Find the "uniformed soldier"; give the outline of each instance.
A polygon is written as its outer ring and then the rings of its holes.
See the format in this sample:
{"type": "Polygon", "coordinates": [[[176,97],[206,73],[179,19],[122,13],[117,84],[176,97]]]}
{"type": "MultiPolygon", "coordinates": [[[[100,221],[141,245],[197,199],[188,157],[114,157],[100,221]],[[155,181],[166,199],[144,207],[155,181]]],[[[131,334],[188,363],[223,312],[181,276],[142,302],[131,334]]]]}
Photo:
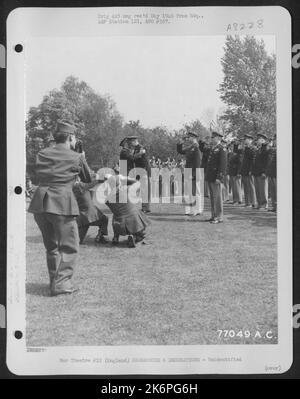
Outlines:
{"type": "Polygon", "coordinates": [[[269,155],[268,164],[266,170],[266,174],[268,178],[268,180],[270,191],[271,201],[272,207],[269,211],[276,212],[277,208],[277,165],[276,159],[277,157],[276,138],[276,134],[275,134],[272,141],[272,145],[269,150],[269,155]]]}
{"type": "Polygon", "coordinates": [[[139,210],[136,204],[131,199],[130,193],[128,192],[130,186],[136,183],[136,180],[125,176],[117,175],[116,176],[108,175],[106,176],[107,182],[111,189],[105,203],[113,213],[113,218],[112,223],[114,234],[112,242],[113,246],[119,244],[119,236],[128,235],[128,247],[132,248],[136,246],[136,243],[144,241],[146,234],[146,229],[150,224],[150,222],[145,214],[139,210]]]}
{"type": "Polygon", "coordinates": [[[124,173],[124,171],[121,172],[127,175],[128,175],[129,171],[134,168],[134,163],[133,150],[131,149],[129,149],[128,144],[127,137],[126,137],[121,140],[120,145],[121,149],[119,159],[120,157],[120,160],[126,161],[127,168],[126,173],[124,173]]]}
{"type": "Polygon", "coordinates": [[[244,134],[244,149],[242,155],[242,160],[241,164],[240,173],[242,177],[242,183],[244,190],[245,203],[245,207],[251,207],[255,208],[257,205],[255,185],[254,181],[254,177],[252,174],[253,165],[254,163],[256,150],[253,144],[253,136],[249,134],[244,134]]]}
{"type": "MultiPolygon", "coordinates": [[[[211,139],[210,136],[206,136],[204,141],[200,140],[199,141],[199,148],[202,154],[201,165],[200,167],[204,170],[204,175],[205,177],[206,168],[210,150],[211,149],[210,140],[211,139]]],[[[208,184],[206,179],[205,178],[204,185],[204,196],[207,197],[208,197],[208,184]]]]}
{"type": "Polygon", "coordinates": [[[195,132],[189,131],[186,136],[186,140],[177,144],[177,153],[185,155],[186,160],[185,169],[191,168],[191,174],[192,182],[191,187],[187,186],[188,196],[187,204],[185,208],[185,214],[191,216],[195,216],[199,214],[203,213],[203,199],[201,193],[201,180],[200,175],[201,161],[201,157],[198,140],[198,136],[195,132]],[[198,170],[198,176],[197,173],[197,168],[198,170]]]}
{"type": "MultiPolygon", "coordinates": [[[[145,153],[145,149],[141,148],[141,150],[137,152],[135,150],[135,146],[132,144],[137,140],[137,136],[127,136],[121,140],[120,145],[122,148],[120,152],[120,160],[124,160],[127,161],[127,175],[128,175],[130,171],[136,167],[135,163],[137,159],[142,157],[145,153]]],[[[121,173],[124,174],[123,171],[122,169],[121,173]]]]}
{"type": "Polygon", "coordinates": [[[50,280],[51,295],[68,294],[76,291],[72,283],[72,277],[79,247],[79,238],[76,218],[79,214],[79,208],[73,192],[73,185],[78,174],[83,182],[90,182],[91,178],[89,169],[84,157],[70,148],[75,148],[76,140],[74,135],[75,127],[67,122],[59,122],[53,136],[56,142],[55,146],[46,148],[38,153],[36,163],[36,172],[39,183],[31,202],[28,211],[34,214],[34,218],[42,234],[47,256],[47,263],[50,280]]]}
{"type": "MultiPolygon", "coordinates": [[[[150,177],[150,167],[148,159],[146,155],[146,150],[139,145],[137,136],[127,136],[119,143],[122,148],[120,155],[120,160],[127,161],[127,176],[132,169],[137,168],[142,168],[146,170],[146,175],[143,175],[142,178],[141,185],[147,183],[148,190],[148,202],[146,201],[142,202],[142,211],[146,213],[150,212],[150,200],[151,196],[150,177]],[[147,182],[145,180],[147,176],[147,182]]],[[[121,176],[126,174],[122,167],[120,171],[121,176]]]]}
{"type": "Polygon", "coordinates": [[[242,151],[239,147],[239,143],[233,143],[233,149],[231,157],[229,159],[228,171],[230,178],[230,184],[232,192],[233,200],[233,205],[238,205],[242,204],[242,195],[241,180],[241,176],[240,172],[242,160],[242,151]]]}
{"type": "Polygon", "coordinates": [[[223,222],[223,204],[222,195],[223,183],[225,175],[226,170],[227,156],[226,151],[221,144],[222,134],[218,132],[212,132],[212,147],[209,155],[206,172],[206,178],[208,182],[209,191],[211,204],[211,218],[207,221],[209,221],[213,224],[215,224],[223,222]]]}
{"type": "Polygon", "coordinates": [[[268,209],[268,180],[266,174],[266,169],[268,164],[269,156],[269,152],[267,148],[267,144],[268,140],[267,136],[263,134],[257,134],[257,142],[258,148],[256,152],[252,172],[254,176],[255,187],[256,191],[257,203],[257,209],[268,209]]]}
{"type": "Polygon", "coordinates": [[[77,218],[77,222],[79,231],[80,244],[83,244],[84,239],[90,226],[98,226],[98,232],[95,238],[95,242],[105,244],[109,242],[105,236],[109,235],[108,234],[107,225],[108,227],[108,217],[99,210],[93,203],[91,194],[90,189],[100,183],[100,181],[96,180],[91,183],[84,183],[78,180],[74,185],[73,190],[77,200],[80,214],[77,218]]]}
{"type": "Polygon", "coordinates": [[[127,139],[129,147],[130,148],[134,149],[133,155],[134,157],[134,167],[144,169],[146,172],[146,174],[143,174],[139,180],[141,185],[142,195],[143,199],[142,206],[142,210],[145,214],[151,212],[150,208],[151,194],[151,169],[149,160],[147,154],[146,149],[142,147],[138,141],[137,137],[132,136],[127,139]],[[147,187],[147,198],[144,198],[143,192],[147,187]]]}
{"type": "Polygon", "coordinates": [[[223,184],[222,194],[223,202],[227,203],[230,202],[229,196],[232,191],[231,181],[229,172],[230,162],[231,164],[231,159],[234,155],[233,150],[233,145],[230,143],[225,146],[224,144],[225,140],[221,140],[221,144],[226,151],[227,155],[226,169],[223,184]]]}

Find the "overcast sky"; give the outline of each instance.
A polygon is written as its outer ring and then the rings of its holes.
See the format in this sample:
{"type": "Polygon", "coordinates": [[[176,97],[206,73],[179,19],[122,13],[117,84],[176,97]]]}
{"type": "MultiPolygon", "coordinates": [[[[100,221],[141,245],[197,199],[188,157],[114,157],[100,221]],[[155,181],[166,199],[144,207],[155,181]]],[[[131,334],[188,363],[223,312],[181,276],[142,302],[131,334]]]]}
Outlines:
{"type": "MultiPolygon", "coordinates": [[[[225,36],[201,36],[193,37],[187,36],[169,37],[144,36],[126,37],[83,38],[47,38],[35,39],[26,44],[26,111],[32,106],[38,106],[44,95],[54,88],[59,88],[67,76],[72,75],[84,81],[100,94],[110,94],[117,106],[125,121],[140,120],[143,126],[148,127],[163,125],[171,129],[179,128],[186,122],[199,118],[206,124],[213,113],[218,113],[224,105],[219,98],[218,88],[223,78],[220,60],[224,52],[225,36]]],[[[265,42],[268,53],[275,52],[275,36],[261,36],[265,42]]]]}

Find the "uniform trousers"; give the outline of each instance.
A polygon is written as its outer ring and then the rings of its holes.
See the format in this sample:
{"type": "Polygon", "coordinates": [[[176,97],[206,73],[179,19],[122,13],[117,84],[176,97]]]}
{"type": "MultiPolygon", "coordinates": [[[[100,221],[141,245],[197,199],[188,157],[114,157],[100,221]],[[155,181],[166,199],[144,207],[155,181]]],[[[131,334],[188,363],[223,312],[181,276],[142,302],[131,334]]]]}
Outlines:
{"type": "Polygon", "coordinates": [[[88,222],[86,216],[84,215],[80,215],[77,217],[77,221],[79,233],[79,237],[81,243],[84,239],[90,226],[98,226],[99,230],[99,232],[103,235],[108,235],[108,218],[106,215],[102,214],[99,211],[99,219],[93,222],[88,222]]]}
{"type": "Polygon", "coordinates": [[[44,244],[46,251],[47,264],[50,280],[51,290],[62,290],[72,288],[71,278],[72,278],[79,248],[79,240],[78,229],[76,221],[76,217],[46,213],[35,213],[34,218],[42,234],[44,244]]]}
{"type": "Polygon", "coordinates": [[[242,201],[242,196],[241,181],[241,177],[235,176],[230,176],[230,182],[232,190],[233,200],[234,203],[237,202],[241,203],[242,201]]]}
{"type": "Polygon", "coordinates": [[[242,176],[242,182],[244,190],[245,204],[246,206],[250,205],[254,205],[254,207],[257,203],[255,186],[254,181],[254,176],[250,175],[251,176],[247,175],[246,176],[242,176]]]}
{"type": "Polygon", "coordinates": [[[268,203],[268,181],[267,177],[257,176],[255,176],[255,185],[257,201],[258,208],[266,207],[267,209],[268,203]]]}
{"type": "Polygon", "coordinates": [[[204,184],[204,180],[198,179],[194,177],[192,181],[186,180],[185,183],[185,188],[184,195],[185,201],[187,204],[185,207],[185,214],[187,215],[194,214],[192,215],[202,214],[204,209],[204,199],[203,194],[204,188],[201,189],[201,184],[205,185],[204,184]]]}
{"type": "Polygon", "coordinates": [[[212,182],[208,182],[209,193],[211,205],[211,215],[212,219],[224,220],[223,219],[223,197],[222,199],[223,184],[221,183],[212,182]]]}
{"type": "Polygon", "coordinates": [[[270,193],[271,199],[272,207],[275,211],[277,208],[277,184],[276,177],[269,177],[268,180],[269,185],[270,189],[270,193]]]}
{"type": "Polygon", "coordinates": [[[223,201],[228,201],[229,199],[230,187],[231,189],[230,183],[230,179],[229,175],[226,175],[224,178],[224,182],[222,190],[222,195],[223,201]]]}

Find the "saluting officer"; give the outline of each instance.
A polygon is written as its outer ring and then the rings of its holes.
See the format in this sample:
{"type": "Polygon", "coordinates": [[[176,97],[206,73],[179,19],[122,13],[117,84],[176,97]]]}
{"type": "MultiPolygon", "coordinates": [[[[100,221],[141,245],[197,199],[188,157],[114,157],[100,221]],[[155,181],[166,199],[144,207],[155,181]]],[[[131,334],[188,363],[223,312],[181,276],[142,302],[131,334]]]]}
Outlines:
{"type": "Polygon", "coordinates": [[[209,192],[211,204],[211,218],[207,221],[209,221],[213,224],[215,224],[223,222],[223,204],[222,195],[223,183],[225,175],[227,163],[227,155],[226,151],[221,144],[222,134],[214,131],[212,134],[212,147],[209,155],[206,172],[206,178],[208,182],[209,192]]]}
{"type": "Polygon", "coordinates": [[[256,150],[253,144],[253,136],[249,134],[244,134],[244,148],[242,156],[242,161],[241,166],[240,173],[242,177],[242,183],[244,190],[245,203],[245,207],[256,207],[257,203],[255,185],[254,181],[254,177],[252,173],[255,157],[256,150]]]}
{"type": "Polygon", "coordinates": [[[200,173],[201,161],[201,156],[199,148],[198,139],[197,141],[198,136],[195,132],[189,131],[186,136],[184,142],[177,143],[177,153],[185,155],[186,160],[185,169],[191,168],[191,175],[192,183],[188,190],[188,203],[185,208],[185,214],[191,216],[195,216],[199,214],[203,213],[203,199],[201,193],[201,177],[200,173]]]}
{"type": "Polygon", "coordinates": [[[277,156],[276,139],[276,134],[275,134],[272,141],[272,145],[269,150],[269,156],[268,163],[266,171],[266,175],[268,176],[268,179],[270,190],[271,199],[272,207],[269,211],[276,212],[277,208],[277,170],[276,172],[277,164],[276,160],[277,156]]]}
{"type": "Polygon", "coordinates": [[[259,133],[257,136],[257,142],[258,148],[256,152],[253,166],[253,170],[252,172],[254,176],[255,185],[257,201],[257,209],[268,209],[268,180],[266,174],[266,169],[268,164],[269,158],[269,152],[267,146],[268,139],[266,135],[259,133]]]}
{"type": "Polygon", "coordinates": [[[52,295],[69,294],[76,291],[72,283],[72,277],[79,247],[79,239],[76,218],[79,214],[79,208],[73,192],[73,185],[78,174],[83,182],[91,182],[90,170],[83,155],[71,150],[76,146],[75,127],[67,122],[59,122],[53,136],[55,140],[55,146],[46,148],[38,153],[36,163],[36,173],[39,180],[39,184],[32,199],[28,211],[34,214],[34,218],[41,232],[46,250],[48,271],[50,279],[50,289],[52,295]]]}

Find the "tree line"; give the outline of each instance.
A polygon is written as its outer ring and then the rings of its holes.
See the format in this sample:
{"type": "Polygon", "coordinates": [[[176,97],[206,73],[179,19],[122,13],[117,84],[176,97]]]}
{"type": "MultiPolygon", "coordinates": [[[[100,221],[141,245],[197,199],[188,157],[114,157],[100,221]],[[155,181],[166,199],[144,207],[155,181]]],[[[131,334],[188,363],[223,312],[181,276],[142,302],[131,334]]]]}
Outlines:
{"type": "MultiPolygon", "coordinates": [[[[164,160],[169,157],[177,159],[176,145],[179,139],[190,129],[198,133],[200,139],[210,134],[210,130],[198,119],[185,124],[181,129],[171,131],[163,126],[148,128],[143,127],[140,121],[133,121],[125,122],[112,98],[108,95],[103,95],[96,92],[85,82],[73,76],[69,76],[65,80],[60,89],[55,89],[46,94],[40,104],[36,107],[31,107],[27,115],[26,128],[26,144],[27,172],[31,174],[37,152],[48,145],[58,120],[63,119],[73,122],[77,128],[77,135],[82,141],[88,163],[95,169],[105,166],[111,167],[119,160],[119,144],[122,138],[128,135],[137,135],[149,154],[164,160]]],[[[254,134],[262,132],[269,136],[274,135],[276,128],[276,60],[274,55],[268,55],[263,41],[251,36],[242,37],[236,36],[228,36],[225,43],[224,55],[221,61],[224,77],[219,89],[219,94],[226,107],[223,114],[217,116],[214,126],[226,135],[230,134],[237,137],[250,132],[254,134]]],[[[205,104],[199,104],[199,113],[201,108],[205,104]]]]}

